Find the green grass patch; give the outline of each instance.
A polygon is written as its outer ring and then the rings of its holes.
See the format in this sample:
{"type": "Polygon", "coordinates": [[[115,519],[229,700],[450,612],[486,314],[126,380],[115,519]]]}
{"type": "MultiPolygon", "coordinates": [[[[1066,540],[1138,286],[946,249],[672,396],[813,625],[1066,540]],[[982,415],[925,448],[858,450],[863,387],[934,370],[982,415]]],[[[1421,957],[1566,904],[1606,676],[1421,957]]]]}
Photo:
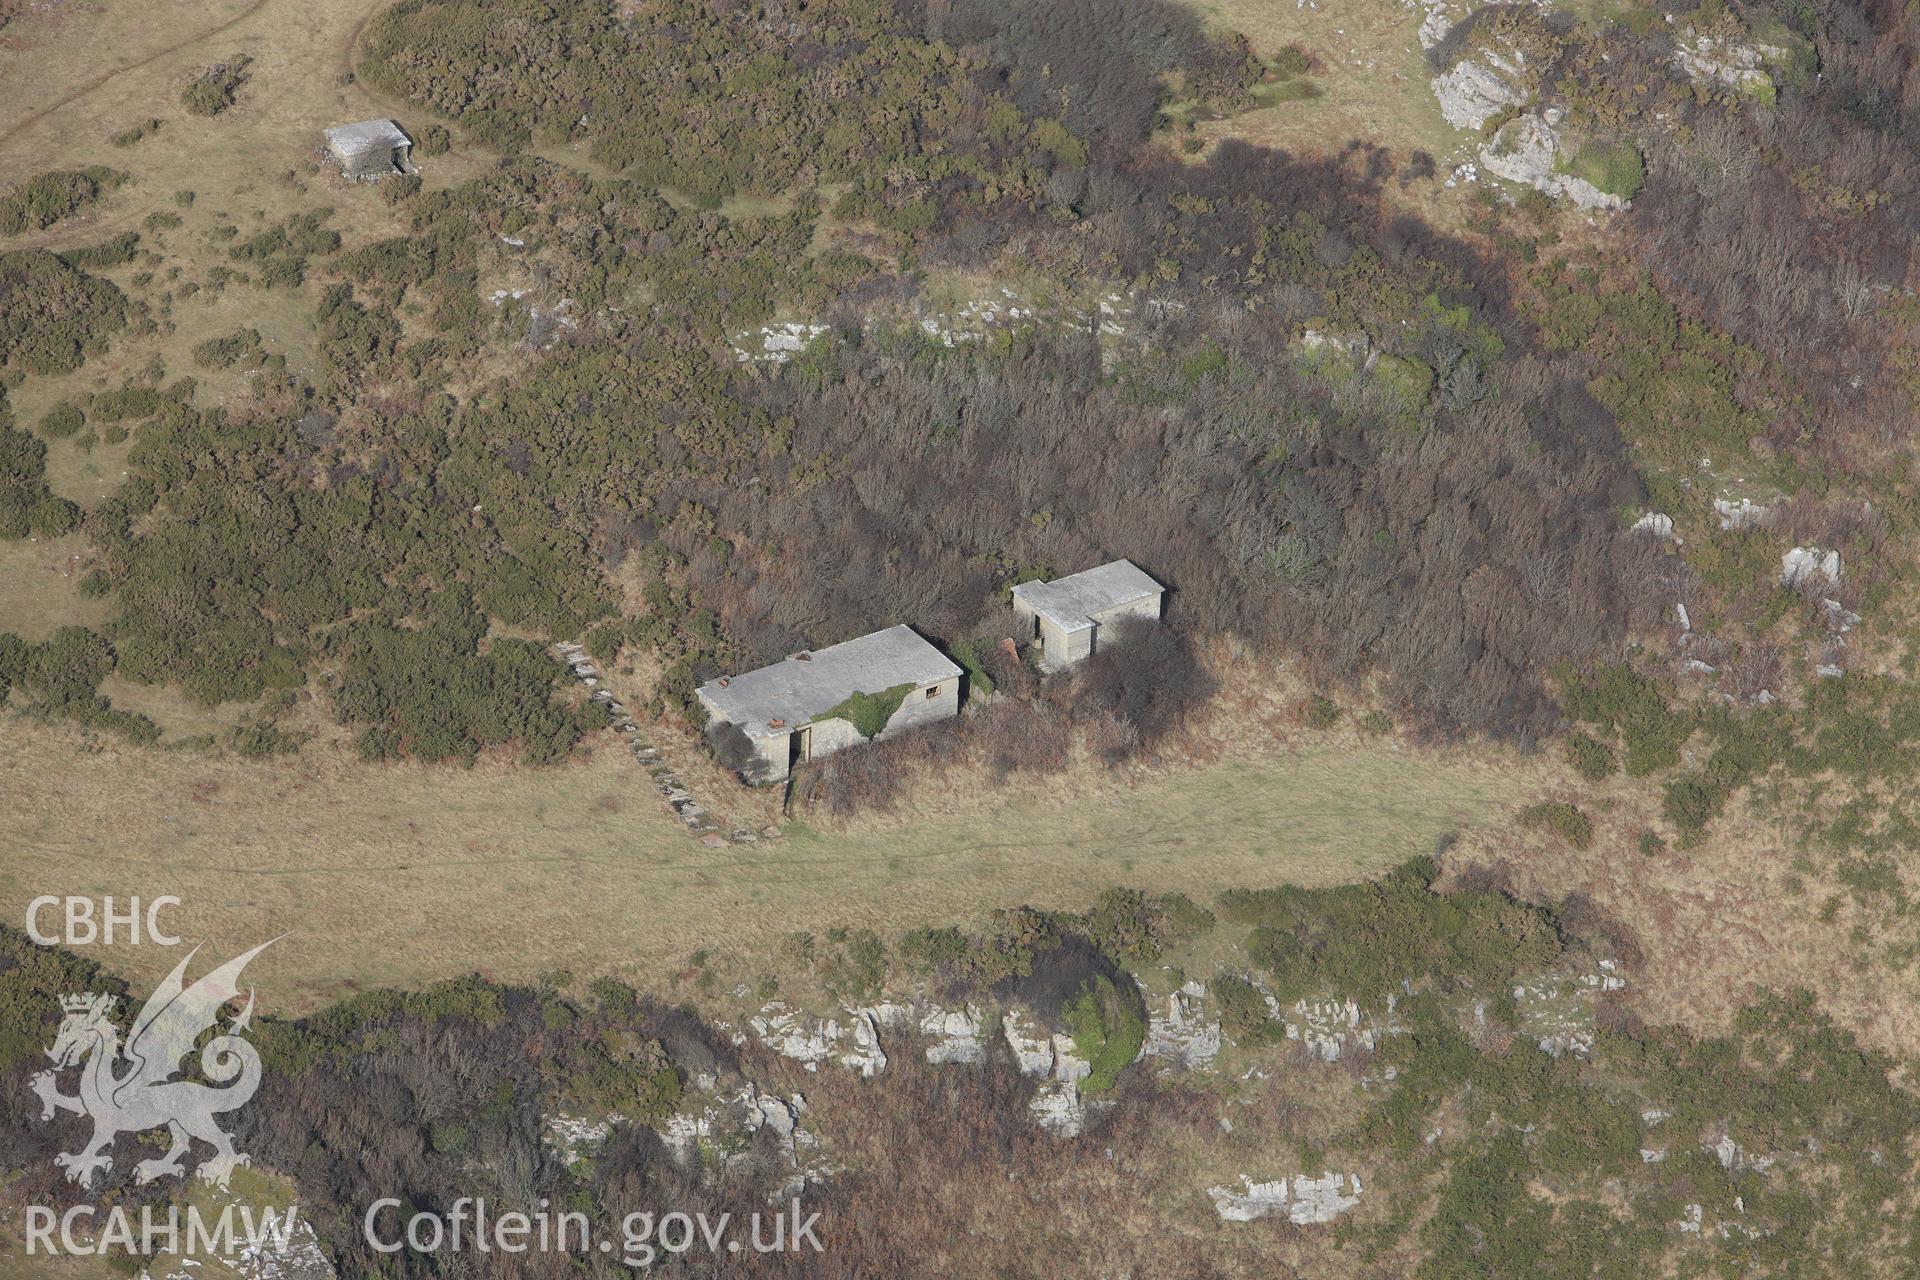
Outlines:
{"type": "Polygon", "coordinates": [[[1643,157],[1637,147],[1630,142],[1620,142],[1613,144],[1588,143],[1578,151],[1566,168],[1569,173],[1590,183],[1601,191],[1629,200],[1644,186],[1646,174],[1643,157]]]}
{"type": "Polygon", "coordinates": [[[1089,1061],[1092,1069],[1079,1085],[1084,1093],[1102,1092],[1114,1086],[1120,1072],[1137,1058],[1146,1034],[1146,1015],[1138,990],[1129,982],[1125,993],[1104,975],[1093,979],[1064,1010],[1064,1019],[1081,1056],[1089,1061]]]}

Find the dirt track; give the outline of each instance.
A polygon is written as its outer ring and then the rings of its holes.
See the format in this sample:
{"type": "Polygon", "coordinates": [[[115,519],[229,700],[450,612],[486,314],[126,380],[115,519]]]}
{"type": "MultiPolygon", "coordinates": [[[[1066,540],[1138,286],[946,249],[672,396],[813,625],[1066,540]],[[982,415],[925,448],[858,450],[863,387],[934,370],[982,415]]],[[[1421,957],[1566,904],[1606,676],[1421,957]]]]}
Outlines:
{"type": "MultiPolygon", "coordinates": [[[[0,134],[0,147],[4,147],[21,133],[108,84],[121,75],[140,69],[172,54],[223,33],[256,14],[265,6],[268,0],[255,0],[246,10],[226,21],[134,61],[122,64],[92,79],[50,105],[25,118],[0,134]]],[[[356,26],[355,39],[360,31],[356,26]]]]}

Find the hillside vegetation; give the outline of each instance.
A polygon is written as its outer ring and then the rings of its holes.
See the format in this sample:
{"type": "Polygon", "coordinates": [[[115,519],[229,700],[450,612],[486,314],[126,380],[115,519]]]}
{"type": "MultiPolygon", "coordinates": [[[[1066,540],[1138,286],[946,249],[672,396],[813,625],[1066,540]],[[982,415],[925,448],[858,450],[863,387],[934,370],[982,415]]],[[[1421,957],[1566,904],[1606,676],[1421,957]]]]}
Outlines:
{"type": "MultiPolygon", "coordinates": [[[[0,142],[0,772],[11,784],[0,834],[34,855],[0,876],[7,902],[167,875],[198,888],[205,936],[320,918],[311,953],[262,965],[304,1016],[264,1024],[271,1096],[243,1137],[313,1208],[340,1274],[448,1275],[423,1258],[373,1259],[353,1228],[363,1189],[577,1203],[601,1224],[640,1204],[747,1210],[795,1180],[840,1217],[827,1274],[1881,1275],[1915,1257],[1914,997],[1920,994],[1916,413],[1920,10],[1873,4],[1287,6],[1130,0],[863,0],[747,5],[670,0],[316,0],[319,55],[269,11],[225,13],[202,37],[143,29],[121,64],[84,68],[0,142]],[[979,698],[957,721],[829,757],[779,793],[736,789],[692,692],[702,681],[904,622],[955,656],[979,698]],[[1043,676],[1011,649],[1010,586],[1125,557],[1170,588],[1165,625],[1115,632],[1075,671],[1043,676]],[[703,844],[660,810],[604,710],[553,655],[577,640],[637,722],[740,826],[703,844]],[[420,173],[348,184],[315,154],[318,124],[378,112],[405,123],[420,173]],[[889,1060],[799,1062],[766,1027],[817,1028],[860,1025],[889,1060]],[[611,1125],[579,1162],[555,1149],[554,1120],[611,1125]]],[[[82,962],[0,934],[0,1073],[21,1097],[63,984],[111,981],[82,962]]],[[[0,75],[41,86],[133,15],[1,9],[0,75]]],[[[9,1196],[58,1197],[51,1129],[8,1114],[9,1196]]],[[[901,692],[876,686],[838,709],[869,733],[901,692]]],[[[614,1274],[611,1260],[546,1257],[517,1275],[614,1274]]],[[[140,982],[160,957],[112,954],[140,982]]]]}

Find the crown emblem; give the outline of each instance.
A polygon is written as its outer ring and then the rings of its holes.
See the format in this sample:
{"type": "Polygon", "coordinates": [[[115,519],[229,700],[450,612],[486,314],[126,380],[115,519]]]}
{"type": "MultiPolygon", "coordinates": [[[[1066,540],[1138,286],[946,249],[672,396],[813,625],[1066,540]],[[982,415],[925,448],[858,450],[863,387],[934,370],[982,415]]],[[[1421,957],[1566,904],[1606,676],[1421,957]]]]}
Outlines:
{"type": "Polygon", "coordinates": [[[97,1009],[103,1012],[111,1008],[116,998],[109,995],[98,995],[91,993],[79,993],[60,997],[63,1012],[78,1013],[91,1012],[97,1009]]]}

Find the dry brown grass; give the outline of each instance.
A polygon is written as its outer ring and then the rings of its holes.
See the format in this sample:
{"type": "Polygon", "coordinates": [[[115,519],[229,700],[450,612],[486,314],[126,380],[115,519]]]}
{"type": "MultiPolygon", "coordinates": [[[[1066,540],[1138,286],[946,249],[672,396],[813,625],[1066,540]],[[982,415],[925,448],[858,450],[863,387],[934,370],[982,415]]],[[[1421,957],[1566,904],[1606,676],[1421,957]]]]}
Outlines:
{"type": "MultiPolygon", "coordinates": [[[[1198,133],[1209,140],[1232,137],[1301,154],[1335,155],[1355,140],[1389,148],[1400,165],[1416,148],[1434,156],[1443,179],[1451,160],[1466,159],[1477,139],[1448,125],[1428,84],[1431,75],[1417,37],[1419,11],[1394,0],[1317,0],[1311,5],[1290,0],[1190,0],[1213,28],[1244,33],[1256,54],[1269,60],[1287,46],[1298,46],[1313,59],[1312,83],[1322,91],[1319,97],[1278,103],[1222,119],[1198,122],[1198,133]]],[[[1448,226],[1460,222],[1468,205],[1470,189],[1446,189],[1436,180],[1416,184],[1395,199],[1448,226]]]]}
{"type": "MultiPolygon", "coordinates": [[[[20,853],[1,872],[9,910],[37,892],[183,893],[194,934],[233,950],[265,933],[296,930],[267,968],[277,990],[299,1003],[371,982],[414,982],[476,966],[516,977],[560,966],[658,975],[703,945],[750,948],[791,929],[854,923],[885,929],[958,919],[1013,901],[1078,907],[1112,882],[1210,896],[1223,887],[1289,879],[1321,884],[1378,871],[1457,824],[1471,828],[1459,857],[1513,861],[1523,889],[1551,899],[1580,888],[1635,927],[1648,958],[1634,996],[1647,1015],[1714,1025],[1758,986],[1814,985],[1835,1011],[1879,1044],[1914,1043],[1904,986],[1882,970],[1856,971],[1845,928],[1816,919],[1821,890],[1787,896],[1788,833],[1738,807],[1701,848],[1644,858],[1632,844],[1658,797],[1642,784],[1612,783],[1594,847],[1581,853],[1493,821],[1563,779],[1558,767],[1476,748],[1434,753],[1336,732],[1237,754],[1226,742],[1273,742],[1270,707],[1216,723],[1188,770],[1118,779],[1084,763],[1067,778],[996,793],[966,774],[926,785],[909,811],[743,849],[705,850],[659,807],[640,770],[610,743],[572,768],[537,773],[490,761],[473,772],[360,766],[323,741],[296,762],[257,765],[185,753],[82,752],[69,732],[0,722],[1,846],[20,853]]],[[[331,204],[349,247],[402,228],[374,187],[345,184],[309,168],[323,126],[395,109],[346,78],[353,37],[382,0],[164,2],[78,8],[16,20],[0,57],[0,188],[56,164],[106,163],[136,176],[94,209],[17,243],[72,248],[136,228],[159,258],[108,273],[150,302],[220,258],[207,237],[218,213],[248,232],[302,209],[331,204]],[[176,98],[186,76],[235,51],[253,55],[253,78],[234,109],[210,121],[185,115],[176,98]],[[183,189],[197,192],[180,228],[153,232],[141,224],[183,189]],[[165,126],[130,149],[111,147],[111,134],[155,115],[165,126]]],[[[1432,105],[1410,11],[1388,0],[1302,6],[1271,0],[1195,0],[1213,23],[1246,32],[1263,56],[1295,42],[1314,54],[1323,95],[1200,126],[1298,150],[1336,150],[1354,138],[1445,156],[1462,141],[1432,105]]],[[[195,373],[204,405],[242,394],[241,375],[194,370],[186,353],[199,339],[250,324],[298,371],[312,372],[311,293],[236,287],[175,302],[172,332],[125,340],[72,376],[30,379],[12,398],[27,424],[61,398],[120,385],[158,355],[171,377],[195,373]]],[[[101,623],[110,605],[78,593],[78,538],[0,544],[0,626],[38,640],[63,623],[101,623]]],[[[118,484],[126,446],[50,442],[48,475],[55,491],[91,506],[118,484]]],[[[220,732],[236,712],[205,713],[159,691],[109,685],[115,703],[155,715],[170,735],[220,732]]],[[[746,826],[764,816],[767,796],[741,797],[682,744],[668,744],[690,782],[746,826]]],[[[429,187],[457,182],[492,163],[475,151],[425,161],[429,187]]],[[[150,978],[165,958],[130,954],[114,960],[150,978]]]]}
{"type": "MultiPolygon", "coordinates": [[[[209,267],[226,261],[225,245],[209,234],[222,214],[248,236],[295,213],[328,206],[348,248],[405,231],[404,217],[381,199],[377,184],[352,184],[315,162],[322,128],[345,121],[393,113],[417,128],[424,120],[372,95],[348,76],[350,47],[363,23],[385,6],[382,0],[218,0],[203,5],[166,0],[150,5],[98,6],[65,12],[57,22],[27,18],[13,25],[0,64],[0,191],[48,168],[103,163],[133,176],[96,205],[39,233],[7,239],[0,247],[74,248],[140,230],[143,259],[102,273],[159,311],[165,294],[187,282],[204,285],[209,267]],[[234,107],[213,118],[191,117],[178,103],[179,88],[198,69],[239,52],[252,56],[251,77],[234,107]],[[111,146],[113,134],[154,117],[162,128],[129,148],[111,146]],[[143,225],[154,211],[181,215],[181,227],[156,230],[143,225]],[[190,209],[174,203],[182,190],[196,194],[190,209]],[[153,274],[144,287],[131,283],[140,272],[153,274]]],[[[30,379],[12,398],[17,415],[29,424],[62,397],[121,385],[157,355],[170,378],[194,374],[202,406],[226,404],[246,390],[243,373],[197,370],[187,354],[195,343],[246,325],[259,329],[268,350],[285,354],[292,372],[315,375],[312,309],[321,285],[314,280],[298,291],[234,285],[174,300],[169,330],[143,338],[117,337],[108,353],[66,377],[30,379]]],[[[85,456],[71,440],[50,445],[49,474],[55,491],[88,505],[120,479],[119,451],[104,446],[85,456]]],[[[452,185],[492,166],[493,156],[457,149],[421,165],[428,188],[452,185]]]]}
{"type": "MultiPolygon", "coordinates": [[[[1554,771],[1495,752],[1432,753],[1340,735],[1118,786],[1083,771],[1041,789],[949,795],[925,811],[820,833],[796,824],[782,840],[710,850],[688,836],[610,737],[572,766],[537,771],[489,760],[470,771],[418,765],[370,766],[317,746],[286,762],[254,763],[190,752],[141,752],[108,742],[90,753],[70,731],[7,720],[0,735],[0,846],[18,853],[0,867],[0,909],[14,920],[37,894],[179,895],[181,933],[229,955],[283,931],[292,935],[261,960],[261,984],[279,1009],[304,1007],[368,984],[413,984],[469,970],[522,979],[562,968],[655,981],[701,947],[757,951],[790,931],[848,925],[887,931],[972,919],[996,905],[1083,909],[1101,889],[1123,883],[1209,899],[1222,888],[1287,882],[1327,884],[1369,875],[1430,847],[1440,831],[1496,820],[1550,783],[1554,771]]],[[[137,981],[155,979],[178,958],[163,948],[123,947],[105,957],[137,981]]]]}
{"type": "Polygon", "coordinates": [[[1580,794],[1579,801],[1594,818],[1595,840],[1585,851],[1538,831],[1470,832],[1445,860],[1450,874],[1472,863],[1509,866],[1518,893],[1549,902],[1579,891],[1631,930],[1643,957],[1632,973],[1627,1002],[1648,1021],[1677,1022],[1700,1034],[1725,1029],[1736,1010],[1764,992],[1807,988],[1836,1020],[1873,1046],[1904,1057],[1920,1039],[1912,975],[1873,960],[1866,936],[1852,936],[1861,918],[1852,906],[1823,921],[1819,910],[1831,887],[1810,878],[1797,887],[1793,864],[1797,843],[1792,819],[1757,812],[1748,793],[1739,794],[1697,847],[1640,852],[1639,834],[1660,825],[1658,784],[1618,778],[1580,794]]]}
{"type": "MultiPolygon", "coordinates": [[[[1206,1191],[1213,1184],[1237,1185],[1242,1171],[1263,1178],[1299,1174],[1304,1164],[1292,1125],[1297,1100],[1351,1114],[1351,1090],[1321,1088],[1338,1070],[1298,1068],[1227,1092],[1188,1093],[1176,1086],[1162,1090],[1137,1075],[1112,1109],[1079,1141],[1062,1141],[1034,1129],[1024,1110],[1025,1091],[1006,1068],[956,1073],[901,1055],[873,1082],[840,1071],[811,1074],[777,1060],[753,1065],[778,1088],[805,1091],[811,1128],[854,1169],[822,1216],[828,1249],[857,1241],[873,1275],[1274,1276],[1359,1277],[1409,1273],[1414,1260],[1395,1250],[1329,1248],[1325,1235],[1272,1221],[1251,1225],[1222,1221],[1206,1191]]],[[[1374,1191],[1343,1222],[1363,1234],[1386,1224],[1394,1201],[1374,1191]]],[[[1333,1163],[1377,1186],[1371,1162],[1356,1165],[1343,1156],[1333,1163]]]]}
{"type": "Polygon", "coordinates": [[[0,1226],[0,1270],[13,1280],[121,1280],[122,1274],[102,1258],[90,1256],[78,1257],[25,1256],[24,1229],[12,1225],[0,1226]]]}
{"type": "Polygon", "coordinates": [[[62,625],[97,625],[111,613],[111,601],[102,597],[87,597],[78,588],[93,551],[83,535],[76,534],[52,539],[41,537],[0,541],[0,630],[10,631],[30,641],[44,640],[62,625]]]}

